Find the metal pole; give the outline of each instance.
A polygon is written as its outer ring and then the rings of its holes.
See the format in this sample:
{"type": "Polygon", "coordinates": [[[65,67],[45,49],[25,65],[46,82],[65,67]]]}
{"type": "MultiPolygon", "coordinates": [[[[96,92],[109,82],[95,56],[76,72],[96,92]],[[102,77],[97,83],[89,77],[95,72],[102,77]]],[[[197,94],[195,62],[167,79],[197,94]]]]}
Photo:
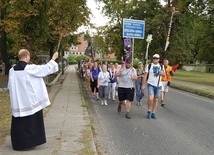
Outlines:
{"type": "Polygon", "coordinates": [[[173,9],[172,12],[170,20],[168,32],[166,40],[165,49],[164,50],[166,51],[168,47],[169,43],[170,36],[172,25],[173,17],[175,12],[173,9]]]}
{"type": "Polygon", "coordinates": [[[148,53],[149,45],[150,43],[148,41],[147,45],[145,58],[145,63],[147,66],[148,60],[148,53]]]}
{"type": "Polygon", "coordinates": [[[62,62],[61,60],[62,64],[62,75],[64,75],[64,66],[65,68],[64,63],[64,47],[62,50],[61,58],[62,62]]]}
{"type": "Polygon", "coordinates": [[[133,66],[134,53],[134,39],[133,37],[132,48],[132,64],[133,66]]]}
{"type": "Polygon", "coordinates": [[[63,35],[61,32],[59,39],[57,49],[56,51],[58,52],[62,38],[62,34],[63,35]]]}
{"type": "Polygon", "coordinates": [[[150,34],[147,36],[146,43],[147,41],[147,45],[145,57],[145,65],[147,65],[148,61],[148,54],[149,46],[151,42],[153,39],[152,38],[152,34],[150,34]]]}

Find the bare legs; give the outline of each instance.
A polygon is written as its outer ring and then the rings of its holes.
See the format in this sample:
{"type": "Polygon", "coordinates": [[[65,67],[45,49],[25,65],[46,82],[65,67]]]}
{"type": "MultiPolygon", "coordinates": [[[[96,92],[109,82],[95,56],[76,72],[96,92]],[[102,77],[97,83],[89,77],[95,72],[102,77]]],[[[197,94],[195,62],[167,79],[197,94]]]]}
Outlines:
{"type": "Polygon", "coordinates": [[[153,112],[151,113],[155,113],[157,108],[158,102],[158,98],[157,98],[153,96],[149,96],[148,103],[148,111],[153,112]]]}

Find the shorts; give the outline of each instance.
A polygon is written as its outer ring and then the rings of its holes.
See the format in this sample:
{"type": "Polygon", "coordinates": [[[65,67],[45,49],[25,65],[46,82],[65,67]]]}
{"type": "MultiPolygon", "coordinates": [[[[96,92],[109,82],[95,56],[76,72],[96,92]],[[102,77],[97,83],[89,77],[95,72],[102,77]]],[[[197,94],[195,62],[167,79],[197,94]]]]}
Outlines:
{"type": "Polygon", "coordinates": [[[124,88],[118,87],[118,97],[119,101],[130,100],[128,101],[133,101],[134,99],[134,93],[135,89],[133,88],[124,88]]]}
{"type": "Polygon", "coordinates": [[[157,98],[161,97],[160,96],[162,87],[161,86],[159,87],[148,84],[148,94],[149,96],[153,96],[157,98]]]}
{"type": "Polygon", "coordinates": [[[164,92],[168,92],[168,87],[169,89],[168,82],[169,81],[164,81],[160,82],[162,83],[162,90],[160,91],[164,92]]]}

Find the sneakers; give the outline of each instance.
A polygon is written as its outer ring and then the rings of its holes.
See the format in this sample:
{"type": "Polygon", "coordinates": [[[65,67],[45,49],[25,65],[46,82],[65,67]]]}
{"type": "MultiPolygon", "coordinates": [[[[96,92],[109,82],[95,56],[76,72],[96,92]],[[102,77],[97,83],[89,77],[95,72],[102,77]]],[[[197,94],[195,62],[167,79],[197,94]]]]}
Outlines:
{"type": "Polygon", "coordinates": [[[102,107],[104,104],[103,99],[101,102],[102,107]]]}
{"type": "Polygon", "coordinates": [[[130,115],[128,113],[124,116],[128,119],[131,119],[130,115]]]}
{"type": "Polygon", "coordinates": [[[152,119],[157,119],[156,114],[154,113],[149,112],[151,111],[147,111],[147,118],[149,119],[154,118],[152,119]]]}
{"type": "Polygon", "coordinates": [[[163,108],[165,104],[163,100],[161,100],[161,105],[163,108]]]}
{"type": "Polygon", "coordinates": [[[99,97],[96,97],[96,101],[100,100],[99,99],[99,97]]]}
{"type": "Polygon", "coordinates": [[[115,101],[115,97],[113,97],[113,101],[115,101]]]}
{"type": "Polygon", "coordinates": [[[106,100],[104,100],[104,105],[108,105],[106,100]]]}
{"type": "Polygon", "coordinates": [[[121,105],[119,103],[117,110],[120,114],[121,111],[121,105]]]}
{"type": "Polygon", "coordinates": [[[142,106],[142,103],[139,101],[138,100],[136,105],[138,106],[142,106]]]}
{"type": "Polygon", "coordinates": [[[157,114],[153,113],[151,114],[151,118],[156,119],[157,119],[156,115],[157,114]]]}
{"type": "Polygon", "coordinates": [[[147,111],[147,118],[150,119],[151,117],[151,112],[149,111],[147,111]]]}

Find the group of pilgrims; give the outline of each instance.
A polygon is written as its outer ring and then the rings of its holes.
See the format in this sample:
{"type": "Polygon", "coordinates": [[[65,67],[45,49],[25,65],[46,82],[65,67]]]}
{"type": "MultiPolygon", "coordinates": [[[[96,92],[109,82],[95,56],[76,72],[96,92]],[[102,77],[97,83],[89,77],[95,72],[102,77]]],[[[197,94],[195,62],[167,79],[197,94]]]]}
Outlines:
{"type": "MultiPolygon", "coordinates": [[[[124,61],[123,60],[121,64],[109,62],[111,63],[109,63],[106,61],[103,63],[98,60],[93,62],[83,60],[78,63],[78,70],[83,80],[86,81],[86,85],[89,91],[91,91],[91,96],[97,101],[101,100],[100,101],[101,105],[108,105],[107,99],[115,101],[115,97],[118,96],[118,86],[120,79],[120,77],[115,74],[119,72],[122,65],[125,65],[126,62],[124,61]]],[[[142,104],[141,101],[144,95],[144,91],[142,89],[142,80],[144,72],[143,63],[139,60],[137,69],[136,70],[133,66],[132,69],[135,73],[136,72],[138,78],[130,85],[130,89],[131,87],[135,88],[135,94],[137,102],[135,103],[139,106],[143,105],[142,104]]]]}

